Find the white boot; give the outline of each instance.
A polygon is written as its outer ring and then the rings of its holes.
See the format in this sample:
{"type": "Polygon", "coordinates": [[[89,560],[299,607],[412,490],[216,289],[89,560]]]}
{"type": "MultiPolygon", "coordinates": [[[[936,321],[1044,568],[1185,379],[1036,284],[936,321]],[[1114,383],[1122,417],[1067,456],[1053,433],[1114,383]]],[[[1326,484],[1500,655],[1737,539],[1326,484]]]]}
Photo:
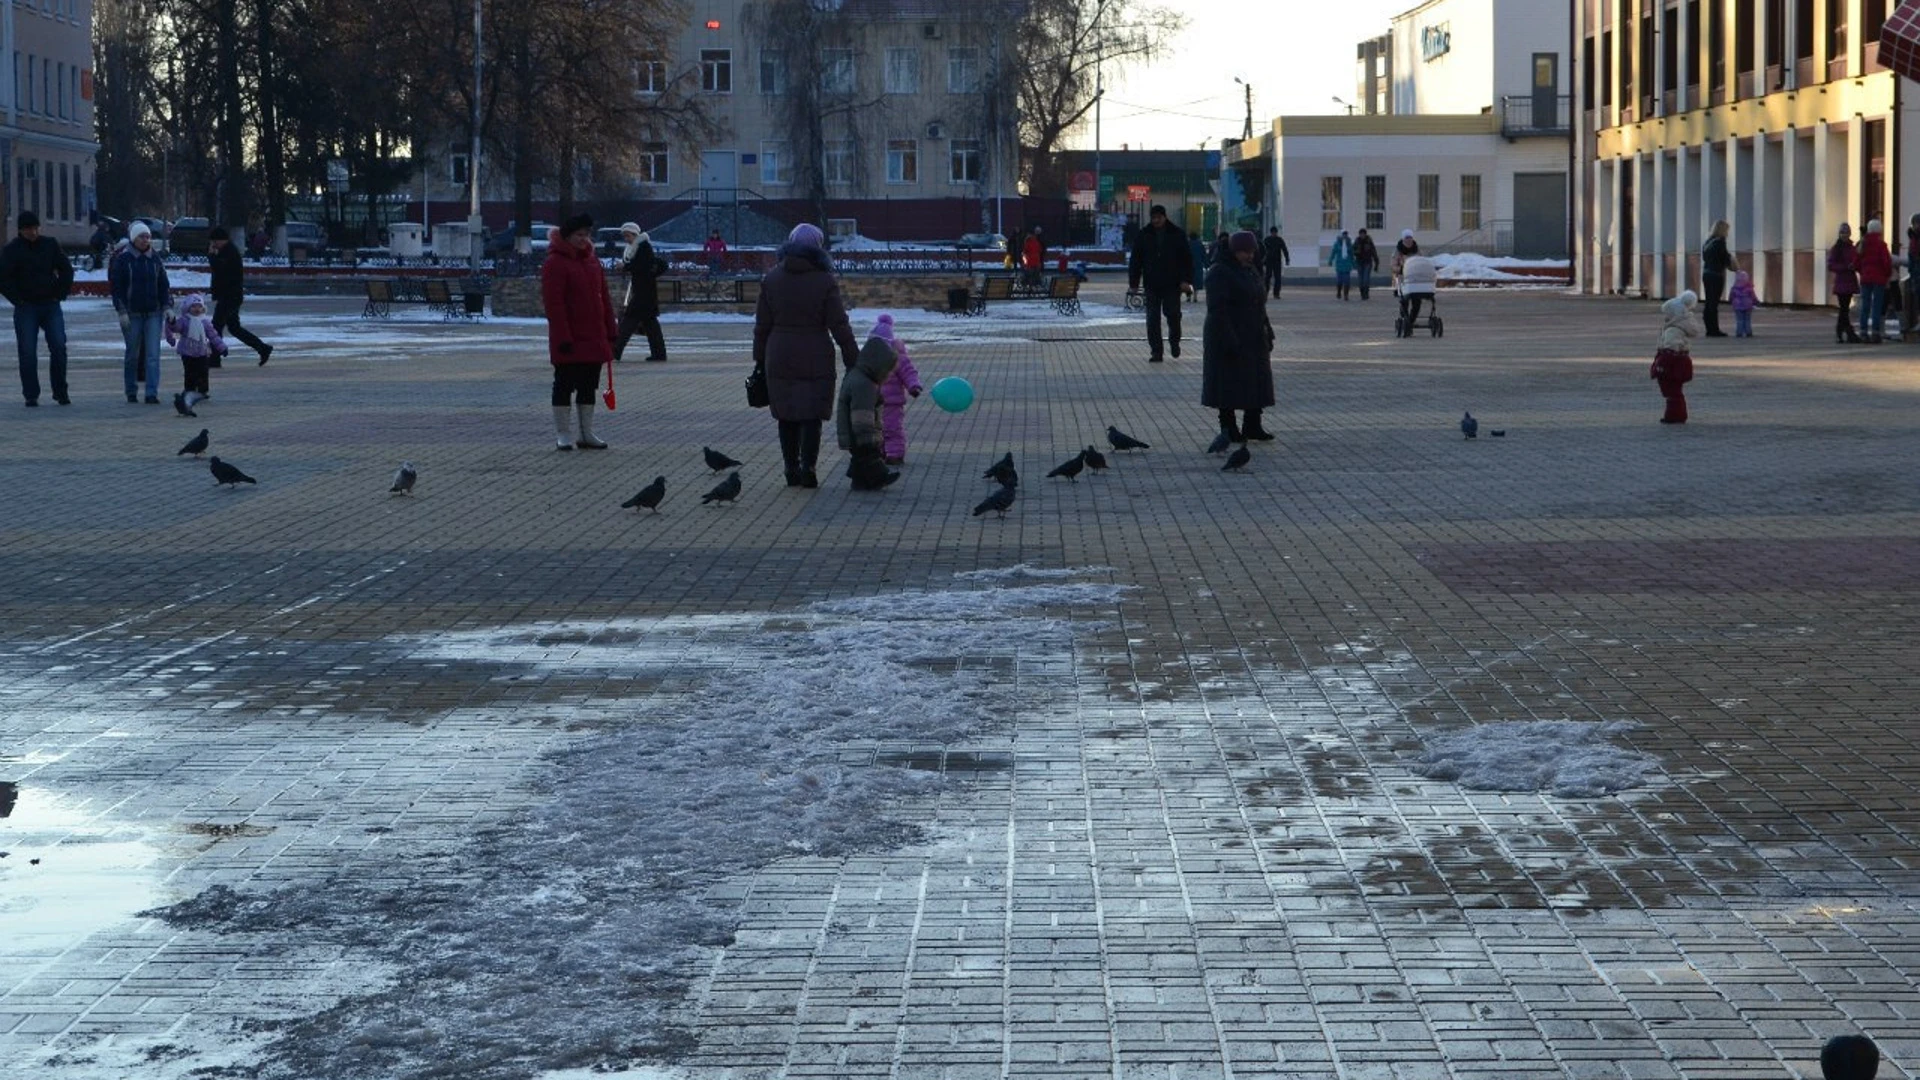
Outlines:
{"type": "Polygon", "coordinates": [[[573,447],[572,426],[572,410],[570,406],[553,406],[553,412],[556,434],[556,450],[563,451],[571,451],[573,447]]]}
{"type": "Polygon", "coordinates": [[[580,435],[575,445],[582,449],[607,449],[609,444],[595,438],[591,427],[594,405],[590,403],[576,405],[578,415],[580,435]]]}

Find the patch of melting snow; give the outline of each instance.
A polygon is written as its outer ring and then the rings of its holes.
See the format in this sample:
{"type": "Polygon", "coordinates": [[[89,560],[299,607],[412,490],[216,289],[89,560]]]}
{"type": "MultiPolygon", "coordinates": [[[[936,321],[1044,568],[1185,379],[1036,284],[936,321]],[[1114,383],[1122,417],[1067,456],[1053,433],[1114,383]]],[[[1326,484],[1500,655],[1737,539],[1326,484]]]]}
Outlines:
{"type": "Polygon", "coordinates": [[[1646,782],[1660,767],[1658,760],[1646,754],[1616,746],[1606,740],[1638,726],[1630,722],[1524,721],[1480,724],[1428,740],[1427,749],[1412,766],[1415,772],[1434,780],[1456,781],[1468,789],[1505,792],[1547,792],[1557,796],[1578,798],[1608,795],[1646,782]]]}

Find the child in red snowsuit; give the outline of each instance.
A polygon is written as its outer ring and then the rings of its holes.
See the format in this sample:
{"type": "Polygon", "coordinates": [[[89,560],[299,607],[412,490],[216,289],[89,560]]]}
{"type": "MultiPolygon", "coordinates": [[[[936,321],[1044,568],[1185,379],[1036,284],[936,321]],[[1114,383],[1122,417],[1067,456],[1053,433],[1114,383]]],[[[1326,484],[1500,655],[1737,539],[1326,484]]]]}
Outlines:
{"type": "Polygon", "coordinates": [[[1662,303],[1664,324],[1658,340],[1658,348],[1650,370],[1650,376],[1657,381],[1661,392],[1667,403],[1661,423],[1685,424],[1688,414],[1683,387],[1694,378],[1689,339],[1704,333],[1704,326],[1696,308],[1699,299],[1693,291],[1688,290],[1662,303]]]}
{"type": "Polygon", "coordinates": [[[897,360],[892,374],[881,383],[883,452],[886,464],[892,466],[903,465],[907,442],[904,426],[904,410],[909,397],[917,398],[923,391],[917,372],[909,357],[906,345],[895,336],[892,316],[883,312],[878,318],[871,336],[880,338],[892,344],[897,360]]]}

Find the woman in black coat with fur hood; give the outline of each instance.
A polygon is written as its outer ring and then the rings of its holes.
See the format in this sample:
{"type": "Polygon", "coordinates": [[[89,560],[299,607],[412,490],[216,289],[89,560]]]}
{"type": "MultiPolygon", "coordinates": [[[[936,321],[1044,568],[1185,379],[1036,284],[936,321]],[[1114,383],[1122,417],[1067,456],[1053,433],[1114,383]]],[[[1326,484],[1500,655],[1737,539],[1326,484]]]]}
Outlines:
{"type": "Polygon", "coordinates": [[[1252,267],[1260,245],[1254,233],[1243,231],[1233,234],[1226,245],[1229,255],[1209,268],[1206,279],[1206,315],[1203,333],[1203,365],[1202,404],[1218,411],[1221,430],[1234,442],[1273,440],[1261,423],[1261,411],[1275,403],[1271,353],[1274,337],[1265,309],[1265,288],[1252,267]],[[1244,413],[1244,424],[1236,424],[1234,410],[1244,413]]]}

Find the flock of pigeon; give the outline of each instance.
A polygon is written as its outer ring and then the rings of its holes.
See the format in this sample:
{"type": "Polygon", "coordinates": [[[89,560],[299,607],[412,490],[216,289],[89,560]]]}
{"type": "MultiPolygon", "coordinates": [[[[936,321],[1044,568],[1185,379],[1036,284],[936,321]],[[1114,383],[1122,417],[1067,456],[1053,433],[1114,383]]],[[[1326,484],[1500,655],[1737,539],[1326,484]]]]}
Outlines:
{"type": "MultiPolygon", "coordinates": [[[[257,484],[256,480],[237,467],[215,455],[209,459],[209,469],[218,486],[236,487],[240,484],[257,484]]],[[[403,461],[394,475],[389,491],[393,494],[410,495],[417,479],[417,470],[411,461],[403,461]]],[[[203,428],[177,452],[176,456],[189,455],[197,459],[203,456],[209,448],[211,442],[209,429],[203,428]]]]}
{"type": "MultiPolygon", "coordinates": [[[[972,509],[972,516],[981,516],[989,512],[996,512],[1003,517],[1012,507],[1017,495],[1018,475],[1011,450],[982,473],[983,479],[994,480],[1000,487],[972,509]]],[[[1097,472],[1109,468],[1105,455],[1090,444],[1077,454],[1048,472],[1047,478],[1064,478],[1074,483],[1083,471],[1091,469],[1097,472]]],[[[1150,445],[1121,431],[1117,427],[1109,425],[1106,432],[1110,448],[1117,452],[1151,449],[1150,445]]]]}

